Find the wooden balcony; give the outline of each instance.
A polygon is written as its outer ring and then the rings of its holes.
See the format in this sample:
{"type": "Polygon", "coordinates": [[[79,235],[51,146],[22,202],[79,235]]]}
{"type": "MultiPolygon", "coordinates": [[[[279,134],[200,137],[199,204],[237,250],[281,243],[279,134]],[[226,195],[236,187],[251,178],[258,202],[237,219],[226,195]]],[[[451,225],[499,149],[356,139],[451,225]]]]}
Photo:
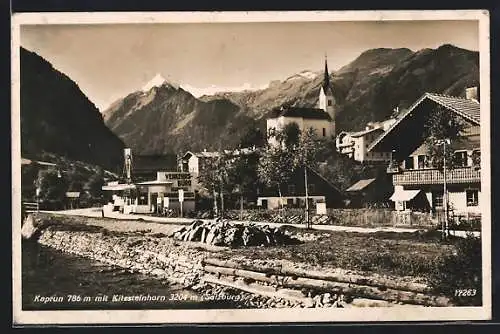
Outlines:
{"type": "MultiPolygon", "coordinates": [[[[393,175],[393,185],[410,185],[433,184],[443,184],[443,171],[435,169],[422,169],[420,170],[403,170],[399,173],[393,175]]],[[[454,184],[473,183],[481,181],[480,174],[480,170],[473,167],[460,167],[447,171],[447,179],[446,180],[448,184],[454,184]]]]}

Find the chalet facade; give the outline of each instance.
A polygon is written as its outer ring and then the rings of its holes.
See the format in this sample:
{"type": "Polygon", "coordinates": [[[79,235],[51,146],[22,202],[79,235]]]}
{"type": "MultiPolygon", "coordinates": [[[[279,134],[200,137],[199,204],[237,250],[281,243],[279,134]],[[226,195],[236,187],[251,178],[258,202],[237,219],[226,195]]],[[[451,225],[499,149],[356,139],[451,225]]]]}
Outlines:
{"type": "Polygon", "coordinates": [[[410,210],[435,211],[442,210],[443,206],[444,177],[443,170],[429,165],[427,156],[428,148],[425,143],[424,132],[424,125],[430,114],[438,106],[451,113],[464,122],[467,126],[460,139],[449,143],[446,149],[454,152],[455,160],[459,163],[446,173],[446,179],[448,198],[448,208],[459,214],[468,213],[480,213],[481,190],[480,149],[480,105],[474,92],[469,90],[466,98],[454,97],[445,95],[426,93],[413,104],[387,131],[368,147],[369,152],[391,152],[391,161],[387,170],[392,176],[394,192],[390,200],[394,201],[396,210],[410,210]]]}
{"type": "MultiPolygon", "coordinates": [[[[318,202],[326,203],[327,208],[343,207],[345,197],[341,191],[330,182],[313,169],[308,168],[308,192],[309,206],[312,210],[318,202]]],[[[304,172],[302,168],[293,174],[289,182],[281,185],[281,199],[284,206],[289,207],[304,208],[306,199],[304,172]]],[[[262,189],[258,189],[257,200],[257,206],[263,209],[276,209],[280,207],[280,197],[277,189],[267,187],[262,189]]]]}

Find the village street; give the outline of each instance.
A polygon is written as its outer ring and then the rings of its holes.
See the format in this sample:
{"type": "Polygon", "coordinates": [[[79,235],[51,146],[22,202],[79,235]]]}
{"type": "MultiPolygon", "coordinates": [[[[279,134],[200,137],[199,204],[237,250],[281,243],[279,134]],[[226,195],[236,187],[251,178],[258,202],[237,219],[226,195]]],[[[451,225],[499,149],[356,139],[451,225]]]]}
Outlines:
{"type": "MultiPolygon", "coordinates": [[[[373,233],[380,232],[411,233],[418,231],[418,228],[381,227],[374,228],[370,227],[341,226],[335,225],[312,225],[312,229],[319,230],[337,232],[373,233]]],[[[182,218],[160,217],[137,214],[125,214],[117,212],[113,212],[111,215],[107,215],[106,217],[118,220],[142,220],[146,222],[150,222],[163,224],[182,225],[189,225],[196,219],[190,218],[182,218]]],[[[82,208],[84,209],[79,209],[56,211],[40,211],[42,212],[73,216],[94,217],[102,217],[102,213],[100,208],[82,208]]],[[[252,223],[258,225],[268,225],[271,227],[278,227],[284,224],[265,222],[244,221],[244,223],[252,223]]],[[[450,235],[460,237],[466,237],[466,231],[450,231],[450,235]]],[[[294,227],[302,228],[306,228],[306,224],[298,224],[294,227]]],[[[241,223],[241,221],[227,221],[234,224],[241,223]]],[[[474,236],[479,236],[481,232],[473,232],[474,236]]],[[[199,219],[203,221],[210,221],[206,219],[199,219]]]]}

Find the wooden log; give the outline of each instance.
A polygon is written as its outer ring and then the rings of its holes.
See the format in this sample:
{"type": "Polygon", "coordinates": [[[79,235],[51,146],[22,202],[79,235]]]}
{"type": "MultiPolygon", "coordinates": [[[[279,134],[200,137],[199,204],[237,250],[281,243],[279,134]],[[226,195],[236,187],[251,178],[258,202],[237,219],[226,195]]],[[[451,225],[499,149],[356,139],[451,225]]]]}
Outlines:
{"type": "Polygon", "coordinates": [[[208,265],[203,267],[204,271],[209,273],[225,275],[236,276],[253,279],[259,281],[269,283],[275,283],[272,277],[268,276],[264,273],[256,272],[245,270],[230,268],[220,267],[208,265]]]}
{"type": "Polygon", "coordinates": [[[280,289],[276,290],[275,288],[255,283],[251,283],[247,284],[243,282],[233,281],[228,280],[224,279],[220,279],[212,275],[203,275],[203,281],[209,283],[230,287],[246,292],[271,298],[280,298],[302,303],[313,305],[313,302],[312,298],[305,297],[301,295],[301,293],[294,290],[286,289],[280,289]]]}
{"type": "Polygon", "coordinates": [[[426,285],[421,283],[407,282],[398,282],[380,277],[368,277],[354,274],[330,273],[326,273],[315,270],[306,270],[291,268],[284,268],[277,266],[260,266],[252,264],[246,264],[230,260],[221,260],[213,258],[205,258],[202,263],[221,267],[225,267],[237,269],[241,269],[254,271],[277,275],[285,275],[315,279],[337,282],[347,283],[394,289],[398,290],[422,293],[426,293],[430,291],[430,288],[426,285]]]}
{"type": "Polygon", "coordinates": [[[207,272],[217,274],[247,278],[280,286],[285,288],[302,289],[315,289],[327,292],[347,293],[357,297],[362,297],[383,300],[430,306],[448,306],[450,303],[448,298],[442,297],[431,296],[420,293],[390,289],[381,289],[377,287],[340,282],[335,282],[309,278],[273,275],[270,276],[263,273],[231,268],[207,265],[203,268],[207,272]]]}

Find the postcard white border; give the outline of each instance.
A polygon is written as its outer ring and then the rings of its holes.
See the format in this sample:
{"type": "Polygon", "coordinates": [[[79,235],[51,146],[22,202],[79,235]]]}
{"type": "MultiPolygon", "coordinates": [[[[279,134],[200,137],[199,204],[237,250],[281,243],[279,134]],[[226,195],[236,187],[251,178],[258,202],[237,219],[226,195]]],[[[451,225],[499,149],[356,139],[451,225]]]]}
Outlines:
{"type": "Polygon", "coordinates": [[[22,13],[12,15],[12,114],[11,121],[12,131],[12,189],[13,231],[12,235],[13,247],[13,322],[15,326],[26,325],[101,324],[154,324],[175,323],[179,324],[222,323],[332,322],[417,321],[449,321],[486,320],[491,319],[491,236],[490,117],[490,67],[489,14],[488,10],[421,10],[417,11],[335,11],[259,12],[119,12],[71,13],[22,13]],[[20,186],[21,182],[20,143],[20,103],[19,64],[20,24],[126,24],[167,23],[280,22],[356,21],[406,21],[409,20],[429,21],[434,20],[478,20],[479,27],[481,103],[481,151],[487,154],[482,154],[482,191],[485,199],[490,199],[482,209],[483,218],[482,231],[483,299],[483,306],[477,307],[380,308],[316,309],[196,310],[154,310],[120,311],[103,310],[95,311],[22,311],[21,306],[21,278],[20,205],[21,199],[20,186]]]}

